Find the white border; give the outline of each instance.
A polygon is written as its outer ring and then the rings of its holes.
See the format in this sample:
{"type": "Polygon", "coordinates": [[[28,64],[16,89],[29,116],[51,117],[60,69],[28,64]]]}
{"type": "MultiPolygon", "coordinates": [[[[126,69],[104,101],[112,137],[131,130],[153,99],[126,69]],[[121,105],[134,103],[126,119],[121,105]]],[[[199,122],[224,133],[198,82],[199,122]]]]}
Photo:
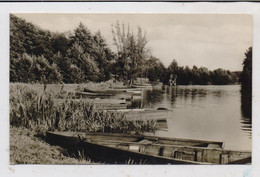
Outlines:
{"type": "Polygon", "coordinates": [[[195,176],[208,176],[219,177],[226,176],[230,177],[250,176],[249,172],[257,175],[256,169],[260,169],[259,155],[259,151],[260,125],[259,111],[260,105],[260,84],[259,80],[260,64],[260,34],[256,32],[260,32],[260,3],[254,3],[184,3],[149,2],[123,3],[100,2],[76,3],[67,2],[65,3],[42,3],[0,3],[0,62],[0,84],[1,93],[0,110],[0,145],[0,176],[6,177],[11,176],[45,176],[104,176],[108,177],[121,176],[150,176],[176,176],[180,177],[195,176]],[[67,165],[9,165],[9,84],[9,13],[26,13],[24,12],[43,13],[201,13],[205,13],[248,14],[252,14],[254,18],[253,49],[253,156],[253,161],[252,165],[223,165],[203,166],[181,165],[100,165],[76,165],[78,166],[67,165]]]}

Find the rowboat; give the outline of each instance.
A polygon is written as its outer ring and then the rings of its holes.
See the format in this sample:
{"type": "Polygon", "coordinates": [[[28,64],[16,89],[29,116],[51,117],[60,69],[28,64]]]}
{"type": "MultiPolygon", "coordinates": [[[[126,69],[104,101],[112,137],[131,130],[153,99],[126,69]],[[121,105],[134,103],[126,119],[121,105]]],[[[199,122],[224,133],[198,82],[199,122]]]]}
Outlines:
{"type": "Polygon", "coordinates": [[[126,91],[126,92],[131,93],[134,95],[141,95],[142,91],[142,90],[133,89],[129,89],[127,90],[126,91]]]}
{"type": "Polygon", "coordinates": [[[54,100],[56,104],[61,104],[65,102],[66,101],[70,101],[70,100],[74,102],[81,102],[79,101],[86,102],[90,102],[98,106],[100,108],[98,109],[109,110],[116,110],[123,109],[123,110],[127,109],[128,104],[125,99],[101,99],[97,98],[95,99],[56,99],[54,100]]]}
{"type": "Polygon", "coordinates": [[[142,162],[150,164],[232,164],[251,163],[251,152],[247,151],[236,151],[223,149],[223,142],[210,141],[186,139],[169,138],[165,138],[153,136],[131,135],[103,133],[91,133],[69,132],[47,132],[46,135],[47,141],[52,144],[61,146],[67,149],[71,152],[84,152],[84,155],[96,161],[101,161],[107,163],[125,163],[130,159],[136,162],[142,162]]]}
{"type": "Polygon", "coordinates": [[[113,94],[113,95],[124,92],[132,93],[137,94],[141,94],[142,89],[141,91],[141,89],[131,88],[117,89],[113,89],[97,90],[92,90],[84,88],[84,92],[91,93],[107,94],[113,94]]]}
{"type": "Polygon", "coordinates": [[[156,125],[159,130],[167,130],[168,128],[167,119],[168,121],[170,110],[163,108],[159,108],[157,109],[119,109],[115,110],[111,109],[106,111],[111,112],[120,112],[125,114],[125,118],[129,120],[140,121],[138,120],[145,121],[152,121],[156,122],[157,125],[156,125]]]}
{"type": "Polygon", "coordinates": [[[113,94],[112,93],[108,93],[96,92],[76,92],[75,95],[78,96],[83,96],[81,97],[88,96],[112,96],[113,94]]]}
{"type": "Polygon", "coordinates": [[[170,110],[163,108],[160,108],[156,109],[127,109],[113,110],[109,110],[109,112],[120,112],[125,113],[125,115],[127,119],[136,120],[152,120],[167,121],[167,120],[169,116],[170,110]]]}
{"type": "Polygon", "coordinates": [[[137,84],[134,84],[130,87],[135,88],[140,88],[151,89],[154,87],[150,84],[139,84],[141,85],[137,84]]]}
{"type": "Polygon", "coordinates": [[[109,93],[96,93],[80,92],[76,92],[75,95],[77,99],[84,98],[91,98],[89,99],[97,98],[101,98],[106,99],[104,98],[119,99],[124,99],[128,101],[139,100],[143,99],[141,95],[136,95],[130,92],[124,92],[115,94],[109,93]]]}
{"type": "Polygon", "coordinates": [[[98,98],[94,99],[55,99],[55,103],[57,104],[61,104],[67,100],[71,100],[77,102],[83,101],[84,102],[90,102],[94,104],[99,106],[99,108],[105,110],[103,111],[112,112],[118,112],[125,113],[125,118],[133,120],[152,120],[161,121],[167,122],[167,120],[169,116],[170,110],[164,108],[152,109],[127,109],[128,104],[125,99],[120,99],[122,100],[116,99],[101,99],[98,98]]]}
{"type": "Polygon", "coordinates": [[[86,90],[83,92],[76,92],[75,95],[78,98],[94,98],[98,97],[107,98],[116,98],[133,99],[140,99],[142,91],[139,89],[126,89],[114,90],[110,89],[112,90],[104,90],[100,91],[86,90]]]}

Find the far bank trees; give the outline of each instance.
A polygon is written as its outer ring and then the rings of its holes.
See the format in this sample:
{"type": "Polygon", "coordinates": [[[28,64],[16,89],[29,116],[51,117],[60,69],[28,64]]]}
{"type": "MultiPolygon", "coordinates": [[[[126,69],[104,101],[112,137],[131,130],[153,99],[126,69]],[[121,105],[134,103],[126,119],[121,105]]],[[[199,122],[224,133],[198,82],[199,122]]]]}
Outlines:
{"type": "Polygon", "coordinates": [[[177,84],[180,85],[223,85],[234,84],[238,84],[239,79],[240,75],[241,72],[232,72],[228,70],[221,69],[221,68],[211,71],[204,67],[202,67],[198,68],[197,66],[193,66],[192,68],[180,66],[178,64],[176,60],[174,59],[171,63],[167,69],[167,74],[165,79],[161,79],[164,80],[166,84],[170,78],[170,74],[176,75],[178,76],[177,80],[177,84]]]}

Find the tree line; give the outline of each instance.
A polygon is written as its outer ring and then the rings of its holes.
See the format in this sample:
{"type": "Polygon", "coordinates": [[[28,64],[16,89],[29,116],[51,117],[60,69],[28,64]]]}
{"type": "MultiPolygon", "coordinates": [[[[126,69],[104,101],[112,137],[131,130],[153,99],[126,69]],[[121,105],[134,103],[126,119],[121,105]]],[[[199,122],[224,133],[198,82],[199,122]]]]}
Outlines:
{"type": "Polygon", "coordinates": [[[82,83],[90,81],[98,82],[110,79],[111,68],[109,66],[110,61],[114,58],[114,54],[107,45],[105,40],[99,31],[94,34],[86,27],[81,22],[73,33],[53,33],[42,29],[20,18],[10,14],[10,82],[41,83],[82,83]]]}
{"type": "Polygon", "coordinates": [[[187,66],[183,67],[184,66],[178,66],[177,60],[173,60],[167,69],[167,73],[166,82],[169,77],[170,73],[171,74],[177,75],[177,84],[186,85],[221,85],[236,84],[240,82],[239,78],[241,73],[240,71],[233,72],[219,68],[212,71],[209,70],[205,67],[199,67],[195,66],[195,65],[191,68],[187,66]]]}
{"type": "Polygon", "coordinates": [[[210,72],[207,68],[194,66],[190,68],[187,66],[179,66],[176,60],[173,60],[169,66],[166,68],[159,58],[153,57],[150,50],[147,46],[148,40],[145,32],[140,26],[134,31],[129,25],[121,24],[117,21],[112,27],[113,43],[116,49],[115,52],[110,48],[100,31],[93,33],[85,26],[81,23],[73,32],[61,33],[44,30],[31,23],[12,14],[10,16],[10,82],[38,83],[85,83],[90,81],[97,82],[105,81],[111,79],[121,81],[128,85],[132,85],[137,78],[143,77],[148,78],[150,82],[155,83],[159,81],[167,84],[171,75],[177,75],[177,84],[197,84],[204,85],[213,84],[218,85],[235,84],[240,82],[240,76],[244,76],[240,71],[234,72],[222,69],[217,69],[210,72]]]}

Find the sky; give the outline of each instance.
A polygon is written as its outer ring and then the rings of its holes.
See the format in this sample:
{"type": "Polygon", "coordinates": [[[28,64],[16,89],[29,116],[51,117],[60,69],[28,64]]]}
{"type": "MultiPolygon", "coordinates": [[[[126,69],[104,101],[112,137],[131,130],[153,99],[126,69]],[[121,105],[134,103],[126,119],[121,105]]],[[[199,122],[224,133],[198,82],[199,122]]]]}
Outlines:
{"type": "Polygon", "coordinates": [[[112,38],[111,25],[116,23],[117,19],[121,23],[128,24],[135,31],[139,25],[145,31],[148,41],[147,47],[151,50],[152,55],[160,59],[166,67],[175,59],[180,66],[187,66],[192,67],[193,65],[206,67],[211,70],[221,68],[233,71],[242,71],[242,63],[245,57],[244,54],[249,47],[252,46],[253,36],[253,19],[251,15],[240,14],[153,14],[140,14],[122,14],[112,13],[108,14],[96,13],[92,13],[78,14],[74,13],[66,14],[36,13],[31,14],[25,13],[14,14],[44,29],[54,32],[72,32],[82,22],[93,34],[100,30],[108,45],[113,49],[112,38]]]}

